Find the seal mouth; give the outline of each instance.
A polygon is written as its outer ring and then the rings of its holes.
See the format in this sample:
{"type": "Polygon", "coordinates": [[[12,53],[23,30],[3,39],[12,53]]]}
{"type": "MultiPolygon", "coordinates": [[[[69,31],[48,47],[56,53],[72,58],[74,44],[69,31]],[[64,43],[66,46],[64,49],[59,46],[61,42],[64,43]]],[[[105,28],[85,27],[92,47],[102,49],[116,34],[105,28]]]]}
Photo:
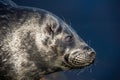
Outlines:
{"type": "Polygon", "coordinates": [[[82,68],[90,65],[94,63],[95,57],[95,52],[91,52],[87,53],[89,52],[84,53],[80,53],[76,52],[72,54],[67,54],[64,56],[64,60],[66,64],[72,68],[82,68]]]}
{"type": "Polygon", "coordinates": [[[66,54],[64,57],[65,62],[69,64],[70,64],[69,59],[68,61],[69,55],[70,54],[66,54]]]}

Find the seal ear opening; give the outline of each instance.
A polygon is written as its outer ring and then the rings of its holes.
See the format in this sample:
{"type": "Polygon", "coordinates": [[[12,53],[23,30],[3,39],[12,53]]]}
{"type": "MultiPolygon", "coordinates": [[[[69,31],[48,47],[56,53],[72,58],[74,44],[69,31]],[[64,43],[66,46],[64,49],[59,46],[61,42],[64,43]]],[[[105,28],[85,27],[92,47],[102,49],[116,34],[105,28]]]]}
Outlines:
{"type": "Polygon", "coordinates": [[[45,28],[47,33],[50,35],[52,35],[56,34],[57,28],[57,26],[58,28],[57,23],[49,22],[48,24],[47,22],[46,28],[45,28]]]}
{"type": "Polygon", "coordinates": [[[47,24],[46,30],[48,34],[53,34],[54,32],[53,28],[52,30],[52,25],[51,24],[47,24]]]}
{"type": "Polygon", "coordinates": [[[51,35],[52,34],[56,35],[62,30],[60,25],[59,22],[55,16],[48,14],[47,15],[46,25],[45,29],[47,33],[51,35]]]}

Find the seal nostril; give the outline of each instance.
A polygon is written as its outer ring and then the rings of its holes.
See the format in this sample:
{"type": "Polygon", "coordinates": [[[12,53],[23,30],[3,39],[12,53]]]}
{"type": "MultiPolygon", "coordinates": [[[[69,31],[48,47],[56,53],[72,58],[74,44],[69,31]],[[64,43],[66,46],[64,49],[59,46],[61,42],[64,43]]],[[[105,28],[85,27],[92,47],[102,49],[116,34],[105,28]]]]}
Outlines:
{"type": "Polygon", "coordinates": [[[92,52],[88,55],[92,58],[96,57],[95,56],[95,52],[92,52]]]}

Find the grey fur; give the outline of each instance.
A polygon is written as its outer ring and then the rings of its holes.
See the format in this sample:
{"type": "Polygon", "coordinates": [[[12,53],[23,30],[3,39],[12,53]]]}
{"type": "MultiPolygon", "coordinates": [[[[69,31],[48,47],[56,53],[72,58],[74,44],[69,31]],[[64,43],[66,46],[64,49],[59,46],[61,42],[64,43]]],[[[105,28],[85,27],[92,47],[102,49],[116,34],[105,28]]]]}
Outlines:
{"type": "Polygon", "coordinates": [[[41,9],[26,7],[17,6],[16,4],[9,0],[0,0],[0,51],[0,80],[39,80],[42,76],[53,72],[71,69],[74,68],[81,68],[91,64],[94,61],[95,57],[94,51],[91,47],[88,51],[88,49],[82,49],[86,46],[89,46],[80,38],[79,38],[75,31],[68,25],[63,21],[56,16],[49,12],[41,9]],[[65,39],[68,35],[73,37],[71,42],[66,42],[65,39]],[[93,53],[91,57],[90,53],[93,53]]]}

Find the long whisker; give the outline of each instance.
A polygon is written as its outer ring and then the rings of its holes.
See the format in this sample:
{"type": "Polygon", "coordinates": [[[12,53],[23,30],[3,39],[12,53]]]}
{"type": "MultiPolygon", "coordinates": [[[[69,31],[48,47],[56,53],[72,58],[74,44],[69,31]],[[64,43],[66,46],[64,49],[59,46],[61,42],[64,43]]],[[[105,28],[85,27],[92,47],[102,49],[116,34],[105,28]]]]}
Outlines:
{"type": "Polygon", "coordinates": [[[62,18],[65,23],[66,21],[63,15],[61,15],[62,18]]]}
{"type": "Polygon", "coordinates": [[[69,25],[72,26],[70,18],[69,19],[69,25]]]}
{"type": "Polygon", "coordinates": [[[83,69],[79,70],[79,72],[77,73],[77,77],[78,76],[86,70],[84,69],[83,69]]]}

